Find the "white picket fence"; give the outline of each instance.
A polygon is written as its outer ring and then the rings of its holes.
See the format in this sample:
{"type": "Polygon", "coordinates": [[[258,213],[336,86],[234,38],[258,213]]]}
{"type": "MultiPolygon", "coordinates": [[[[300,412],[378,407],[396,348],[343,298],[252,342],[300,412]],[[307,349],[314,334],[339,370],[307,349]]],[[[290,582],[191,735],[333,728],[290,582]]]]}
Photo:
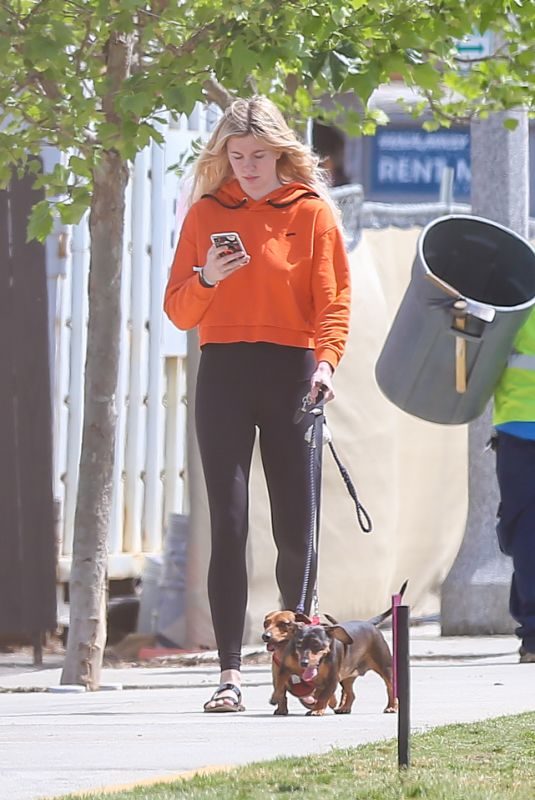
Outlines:
{"type": "MultiPolygon", "coordinates": [[[[185,454],[185,373],[186,335],[174,329],[162,312],[162,298],[174,249],[179,217],[179,177],[168,169],[190,148],[193,139],[205,137],[217,120],[217,112],[199,105],[191,116],[165,128],[165,146],[150,145],[137,156],[128,186],[123,270],[119,384],[117,398],[118,420],[109,548],[109,575],[112,580],[139,576],[146,555],[160,552],[169,513],[186,511],[184,484],[185,454]]],[[[54,494],[57,500],[59,551],[58,582],[68,582],[71,562],[83,417],[84,375],[88,303],[87,291],[90,248],[87,218],[75,227],[58,226],[47,242],[47,263],[49,290],[54,452],[54,494]]],[[[62,157],[55,150],[45,150],[43,156],[47,167],[62,157]]]]}

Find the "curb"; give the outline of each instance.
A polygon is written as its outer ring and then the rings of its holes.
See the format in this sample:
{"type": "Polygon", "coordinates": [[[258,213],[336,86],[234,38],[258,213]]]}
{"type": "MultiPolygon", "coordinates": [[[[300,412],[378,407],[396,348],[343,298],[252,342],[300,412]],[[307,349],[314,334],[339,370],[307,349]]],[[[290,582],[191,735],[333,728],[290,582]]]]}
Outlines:
{"type": "Polygon", "coordinates": [[[76,792],[70,792],[69,795],[58,795],[42,797],[40,800],[62,800],[62,797],[70,796],[90,800],[97,795],[108,794],[113,794],[126,791],[130,791],[144,787],[153,787],[160,784],[171,784],[180,781],[186,781],[201,776],[224,772],[229,772],[234,769],[238,769],[240,765],[213,765],[178,773],[175,775],[169,775],[152,778],[144,779],[126,784],[109,785],[88,790],[84,790],[76,792]]]}

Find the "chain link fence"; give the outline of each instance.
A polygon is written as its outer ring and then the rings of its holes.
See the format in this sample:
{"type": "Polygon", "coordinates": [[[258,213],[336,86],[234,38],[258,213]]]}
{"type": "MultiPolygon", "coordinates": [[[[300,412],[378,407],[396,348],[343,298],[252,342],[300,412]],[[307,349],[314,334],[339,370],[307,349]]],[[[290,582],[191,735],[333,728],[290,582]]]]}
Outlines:
{"type": "MultiPolygon", "coordinates": [[[[441,191],[441,199],[435,202],[419,203],[386,203],[365,201],[363,187],[357,183],[331,189],[331,196],[340,209],[342,217],[342,224],[346,238],[347,247],[350,252],[358,243],[362,229],[368,228],[379,229],[390,227],[402,228],[423,227],[438,217],[451,214],[471,214],[471,205],[452,202],[447,197],[447,192],[441,191]]],[[[528,233],[530,240],[535,239],[535,219],[530,219],[528,233]]]]}

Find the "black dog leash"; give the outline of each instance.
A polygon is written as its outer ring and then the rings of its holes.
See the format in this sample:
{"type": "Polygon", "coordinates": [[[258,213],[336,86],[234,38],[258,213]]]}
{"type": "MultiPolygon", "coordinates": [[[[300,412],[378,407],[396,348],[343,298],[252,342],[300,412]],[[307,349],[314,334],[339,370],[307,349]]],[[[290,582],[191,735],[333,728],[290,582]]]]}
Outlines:
{"type": "Polygon", "coordinates": [[[370,534],[373,529],[371,518],[359,499],[355,487],[347,470],[340,460],[331,440],[329,440],[328,445],[344,481],[347,489],[355,504],[357,520],[364,534],[370,534]]]}
{"type": "MultiPolygon", "coordinates": [[[[323,397],[321,392],[318,401],[313,405],[309,394],[304,397],[301,407],[293,417],[296,424],[302,420],[305,414],[311,414],[312,422],[305,435],[309,446],[309,484],[310,490],[308,542],[300,601],[296,608],[296,612],[304,614],[312,563],[318,551],[320,520],[322,456],[322,432],[324,419],[323,412],[323,397]]],[[[319,603],[316,578],[313,589],[312,600],[312,617],[315,622],[319,620],[319,603]]]]}
{"type": "MultiPolygon", "coordinates": [[[[323,439],[323,425],[329,433],[328,444],[347,489],[355,504],[357,519],[364,534],[372,533],[372,522],[368,513],[359,500],[355,487],[347,470],[341,461],[334,447],[329,429],[327,428],[324,413],[323,394],[320,390],[317,401],[313,404],[309,393],[304,397],[301,406],[294,416],[294,423],[299,423],[307,413],[312,416],[312,423],[307,432],[309,447],[310,512],[310,520],[307,552],[301,597],[296,612],[304,613],[305,603],[313,557],[318,552],[321,494],[321,458],[323,439]]],[[[314,587],[312,602],[313,616],[318,617],[317,580],[314,587]]]]}
{"type": "MultiPolygon", "coordinates": [[[[357,519],[363,533],[370,534],[373,530],[372,521],[368,513],[358,498],[357,492],[353,482],[346,468],[341,461],[335,449],[330,432],[326,425],[325,415],[323,409],[323,395],[320,390],[319,398],[315,404],[311,402],[309,393],[304,397],[301,406],[293,417],[296,424],[302,420],[305,414],[310,413],[314,413],[316,409],[320,409],[323,416],[322,424],[325,424],[326,428],[329,433],[327,443],[346,486],[347,490],[354,502],[355,506],[357,519]]],[[[317,414],[314,419],[319,419],[317,414]]]]}

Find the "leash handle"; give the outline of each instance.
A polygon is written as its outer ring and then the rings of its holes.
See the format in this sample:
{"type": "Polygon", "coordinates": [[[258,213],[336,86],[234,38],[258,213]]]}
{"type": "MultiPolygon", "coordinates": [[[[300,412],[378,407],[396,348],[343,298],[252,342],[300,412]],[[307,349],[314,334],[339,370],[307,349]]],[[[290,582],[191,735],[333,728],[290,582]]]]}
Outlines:
{"type": "Polygon", "coordinates": [[[357,519],[363,533],[366,535],[372,534],[373,528],[372,521],[368,513],[359,500],[356,490],[347,470],[341,462],[331,440],[328,444],[340,472],[345,483],[349,493],[355,504],[357,519]]]}

